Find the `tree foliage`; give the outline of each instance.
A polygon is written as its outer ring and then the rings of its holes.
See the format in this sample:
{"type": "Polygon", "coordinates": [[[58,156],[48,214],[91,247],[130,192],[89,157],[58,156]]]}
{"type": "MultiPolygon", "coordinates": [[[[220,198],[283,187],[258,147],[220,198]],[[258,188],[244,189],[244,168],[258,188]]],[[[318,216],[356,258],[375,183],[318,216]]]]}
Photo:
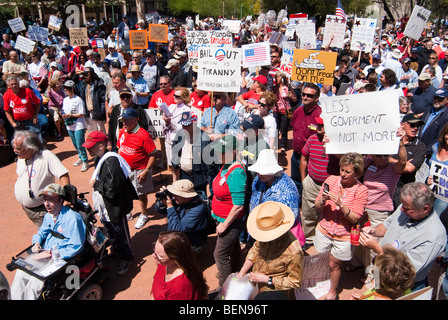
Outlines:
{"type": "Polygon", "coordinates": [[[208,1],[200,0],[169,0],[169,11],[175,15],[184,15],[188,14],[193,15],[198,14],[202,17],[213,17],[224,16],[225,18],[229,18],[234,15],[236,17],[240,18],[242,11],[242,16],[244,17],[248,15],[259,14],[253,11],[260,7],[260,6],[257,0],[206,0],[208,1]]]}

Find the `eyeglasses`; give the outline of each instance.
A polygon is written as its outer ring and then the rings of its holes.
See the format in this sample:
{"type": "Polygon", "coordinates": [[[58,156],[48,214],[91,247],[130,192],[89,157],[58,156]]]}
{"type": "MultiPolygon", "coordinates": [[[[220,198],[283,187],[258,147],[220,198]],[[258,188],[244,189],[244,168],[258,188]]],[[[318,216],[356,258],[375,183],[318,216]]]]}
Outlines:
{"type": "Polygon", "coordinates": [[[431,57],[428,59],[438,59],[435,57],[431,57]]]}
{"type": "Polygon", "coordinates": [[[274,58],[280,57],[277,55],[272,55],[269,57],[274,58]]]}
{"type": "Polygon", "coordinates": [[[316,95],[306,93],[302,93],[301,96],[303,97],[314,98],[316,95]]]}
{"type": "Polygon", "coordinates": [[[140,57],[133,57],[133,59],[138,59],[140,57]]]}
{"type": "Polygon", "coordinates": [[[168,81],[167,83],[160,83],[159,82],[160,86],[164,86],[168,85],[168,81]]]}

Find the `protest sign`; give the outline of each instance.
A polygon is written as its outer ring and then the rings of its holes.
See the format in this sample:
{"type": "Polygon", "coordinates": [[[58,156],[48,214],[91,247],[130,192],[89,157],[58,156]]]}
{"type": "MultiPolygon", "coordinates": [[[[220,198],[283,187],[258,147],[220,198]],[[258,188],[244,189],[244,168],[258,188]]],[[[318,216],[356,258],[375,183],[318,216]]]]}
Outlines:
{"type": "Polygon", "coordinates": [[[199,48],[198,76],[197,85],[198,89],[206,91],[239,92],[240,90],[241,78],[241,56],[240,49],[233,48],[207,47],[199,48]]]}
{"type": "Polygon", "coordinates": [[[15,33],[25,30],[26,30],[26,28],[24,24],[22,19],[19,17],[14,19],[8,20],[8,23],[10,27],[12,32],[15,33]]]}
{"type": "Polygon", "coordinates": [[[19,34],[16,40],[15,49],[28,54],[34,50],[36,42],[33,41],[20,35],[19,34]]]}
{"type": "Polygon", "coordinates": [[[197,66],[198,62],[198,48],[205,46],[223,46],[232,47],[232,33],[228,30],[214,30],[212,31],[187,31],[186,37],[186,41],[189,63],[193,65],[193,66],[197,66]]]}
{"type": "Polygon", "coordinates": [[[295,31],[297,36],[300,41],[300,49],[315,49],[316,47],[316,39],[315,22],[311,20],[298,20],[295,26],[295,31]]]}
{"type": "Polygon", "coordinates": [[[410,38],[417,40],[421,37],[421,34],[425,26],[428,21],[432,12],[420,6],[415,5],[413,11],[404,31],[404,35],[410,38]]]}
{"type": "Polygon", "coordinates": [[[440,162],[432,161],[430,169],[429,175],[433,177],[433,183],[430,187],[434,194],[436,198],[438,198],[446,202],[448,201],[448,166],[440,162]]]}
{"type": "Polygon", "coordinates": [[[74,47],[79,46],[87,46],[89,45],[89,41],[87,32],[87,28],[71,28],[70,30],[69,28],[70,45],[74,47]]]}
{"type": "Polygon", "coordinates": [[[289,78],[291,77],[293,62],[293,55],[295,47],[295,42],[293,41],[289,41],[287,42],[283,42],[282,53],[280,68],[280,72],[281,71],[289,78]]]}
{"type": "Polygon", "coordinates": [[[316,300],[329,292],[329,285],[330,271],[329,266],[330,252],[328,252],[316,255],[306,256],[303,259],[303,270],[302,283],[299,289],[295,289],[296,300],[316,300]]]}
{"type": "Polygon", "coordinates": [[[53,30],[59,31],[61,27],[62,23],[62,18],[58,18],[57,16],[51,15],[50,15],[48,24],[48,28],[55,29],[53,30]]]}
{"type": "Polygon", "coordinates": [[[237,34],[239,33],[241,28],[241,24],[240,20],[225,20],[224,19],[223,24],[224,29],[227,29],[231,31],[232,33],[237,34]]]}
{"type": "Polygon", "coordinates": [[[346,21],[341,18],[334,15],[327,15],[326,18],[324,33],[323,43],[322,47],[326,47],[331,41],[330,47],[343,48],[344,39],[346,28],[346,21]]]}
{"type": "Polygon", "coordinates": [[[270,47],[269,42],[262,42],[258,43],[254,43],[241,46],[242,54],[242,61],[244,67],[253,67],[258,66],[271,65],[270,56],[270,47]]]}
{"type": "Polygon", "coordinates": [[[29,25],[28,28],[28,39],[34,40],[35,41],[44,42],[48,41],[48,29],[46,28],[41,27],[37,26],[33,26],[29,25]]]}
{"type": "Polygon", "coordinates": [[[400,89],[396,90],[392,90],[364,93],[360,94],[325,97],[320,99],[322,111],[326,134],[329,139],[329,143],[326,143],[326,154],[344,154],[348,152],[357,152],[361,154],[397,154],[400,140],[396,135],[400,125],[399,104],[399,93],[400,89]]]}
{"type": "Polygon", "coordinates": [[[286,25],[286,29],[285,36],[289,38],[293,38],[294,36],[295,31],[296,29],[296,25],[294,24],[288,23],[290,24],[286,25]]]}
{"type": "Polygon", "coordinates": [[[163,130],[164,121],[162,120],[163,112],[157,108],[151,108],[149,109],[145,109],[145,111],[148,121],[148,133],[151,135],[152,139],[156,139],[158,137],[164,137],[163,130]]]}
{"type": "Polygon", "coordinates": [[[147,49],[148,47],[148,31],[146,30],[130,30],[129,33],[130,43],[130,47],[132,50],[139,49],[147,49]]]}
{"type": "Polygon", "coordinates": [[[374,42],[375,38],[375,34],[377,19],[361,18],[356,18],[354,22],[353,29],[351,44],[351,50],[362,51],[367,51],[371,52],[374,42]]]}
{"type": "Polygon", "coordinates": [[[168,41],[168,27],[167,25],[155,24],[149,24],[148,27],[148,39],[150,42],[154,42],[167,43],[168,41]]]}
{"type": "Polygon", "coordinates": [[[289,17],[289,22],[290,24],[294,24],[298,21],[308,20],[308,14],[302,13],[297,13],[295,14],[290,14],[289,17]]]}
{"type": "Polygon", "coordinates": [[[296,81],[317,83],[318,84],[326,84],[333,85],[334,79],[334,73],[337,57],[337,53],[333,52],[330,52],[311,50],[294,49],[293,62],[291,77],[291,80],[296,81]]]}
{"type": "Polygon", "coordinates": [[[432,300],[433,287],[429,286],[428,286],[424,288],[398,298],[395,300],[432,300]]]}

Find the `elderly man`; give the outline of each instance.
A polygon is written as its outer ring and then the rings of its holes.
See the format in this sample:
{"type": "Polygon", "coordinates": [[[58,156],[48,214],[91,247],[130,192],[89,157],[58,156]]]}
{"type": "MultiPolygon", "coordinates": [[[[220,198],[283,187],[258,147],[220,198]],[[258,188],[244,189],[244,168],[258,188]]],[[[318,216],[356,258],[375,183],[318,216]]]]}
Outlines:
{"type": "Polygon", "coordinates": [[[134,91],[132,89],[132,85],[127,83],[125,75],[118,69],[113,69],[112,73],[111,71],[112,77],[111,75],[112,80],[111,84],[106,87],[106,96],[105,100],[106,112],[110,116],[113,109],[117,104],[120,104],[120,100],[119,93],[121,89],[127,88],[131,89],[132,100],[135,104],[137,102],[137,98],[134,91]]]}
{"type": "Polygon", "coordinates": [[[418,80],[418,75],[416,71],[411,68],[410,69],[411,64],[411,60],[409,57],[405,57],[407,58],[403,59],[401,68],[396,73],[400,88],[405,88],[412,89],[417,86],[418,80]]]}
{"type": "Polygon", "coordinates": [[[179,63],[177,59],[170,59],[165,67],[169,71],[171,83],[173,88],[180,87],[186,87],[187,85],[187,76],[181,69],[179,63]]]}
{"type": "Polygon", "coordinates": [[[154,143],[148,132],[139,126],[139,116],[136,110],[131,107],[124,110],[122,114],[123,127],[119,133],[119,137],[117,142],[118,152],[126,161],[129,165],[131,169],[129,177],[137,192],[141,209],[141,214],[135,225],[136,230],[142,228],[149,219],[146,211],[148,202],[147,195],[153,190],[152,175],[152,167],[155,161],[155,156],[157,151],[154,143]]]}
{"type": "MultiPolygon", "coordinates": [[[[65,193],[64,189],[61,185],[53,183],[46,186],[39,196],[42,196],[46,212],[42,225],[32,239],[32,250],[34,260],[48,260],[52,258],[53,250],[58,250],[60,259],[67,260],[77,255],[82,251],[86,237],[86,226],[80,214],[65,206],[63,206],[65,193]],[[58,234],[61,236],[54,236],[58,234]]],[[[21,270],[17,270],[14,280],[11,286],[11,300],[36,300],[42,292],[44,282],[28,274],[21,270]]]]}
{"type": "Polygon", "coordinates": [[[19,56],[17,52],[13,50],[14,51],[10,51],[9,56],[10,59],[3,63],[2,68],[3,75],[3,79],[7,79],[9,76],[14,75],[18,75],[23,72],[27,72],[26,66],[25,66],[24,62],[19,60],[19,56]]]}
{"type": "Polygon", "coordinates": [[[174,95],[175,91],[172,87],[171,85],[171,81],[168,75],[164,75],[159,78],[159,82],[160,90],[157,91],[152,95],[148,108],[158,108],[162,103],[166,103],[167,107],[168,106],[175,103],[174,100],[174,95]]]}
{"type": "Polygon", "coordinates": [[[37,134],[32,132],[23,130],[15,132],[12,144],[14,151],[18,156],[16,172],[18,176],[15,186],[15,195],[28,217],[37,227],[41,226],[46,211],[44,207],[42,199],[38,196],[48,184],[55,182],[55,178],[59,179],[61,184],[65,185],[70,183],[69,172],[62,164],[60,160],[50,151],[45,149],[37,134]]]}
{"type": "Polygon", "coordinates": [[[382,254],[382,247],[386,244],[391,244],[396,248],[405,253],[412,263],[416,271],[416,276],[413,291],[421,289],[427,285],[427,275],[430,270],[433,263],[446,247],[447,237],[445,229],[438,216],[433,209],[434,201],[434,194],[425,184],[417,182],[405,184],[401,192],[401,206],[381,224],[376,227],[364,227],[360,235],[360,243],[364,246],[371,249],[377,254],[382,254]],[[383,237],[379,243],[374,237],[383,237]]]}
{"type": "Polygon", "coordinates": [[[411,107],[411,111],[416,114],[422,114],[427,111],[431,110],[434,93],[438,90],[431,85],[431,77],[427,72],[422,72],[418,78],[418,87],[414,88],[412,91],[408,91],[407,96],[412,102],[411,107]]]}
{"type": "Polygon", "coordinates": [[[151,50],[144,53],[145,62],[143,64],[141,69],[143,74],[143,77],[146,81],[149,87],[151,94],[154,94],[160,87],[159,82],[162,76],[167,74],[165,67],[161,63],[156,61],[156,53],[151,50]]]}

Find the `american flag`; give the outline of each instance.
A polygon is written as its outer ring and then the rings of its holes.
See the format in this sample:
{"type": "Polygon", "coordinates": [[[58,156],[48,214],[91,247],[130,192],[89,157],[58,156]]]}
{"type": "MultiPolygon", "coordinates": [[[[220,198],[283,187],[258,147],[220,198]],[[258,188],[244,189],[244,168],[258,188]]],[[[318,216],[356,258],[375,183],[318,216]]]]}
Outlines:
{"type": "Polygon", "coordinates": [[[337,9],[336,7],[336,12],[335,16],[341,18],[344,22],[346,19],[346,15],[343,8],[340,0],[338,0],[337,9]]]}
{"type": "Polygon", "coordinates": [[[41,64],[43,65],[39,68],[39,72],[42,78],[43,77],[44,77],[48,75],[48,69],[47,69],[45,64],[41,64]]]}
{"type": "Polygon", "coordinates": [[[251,63],[264,61],[268,59],[268,53],[265,46],[258,46],[253,48],[247,49],[245,49],[244,54],[246,63],[251,63]]]}

